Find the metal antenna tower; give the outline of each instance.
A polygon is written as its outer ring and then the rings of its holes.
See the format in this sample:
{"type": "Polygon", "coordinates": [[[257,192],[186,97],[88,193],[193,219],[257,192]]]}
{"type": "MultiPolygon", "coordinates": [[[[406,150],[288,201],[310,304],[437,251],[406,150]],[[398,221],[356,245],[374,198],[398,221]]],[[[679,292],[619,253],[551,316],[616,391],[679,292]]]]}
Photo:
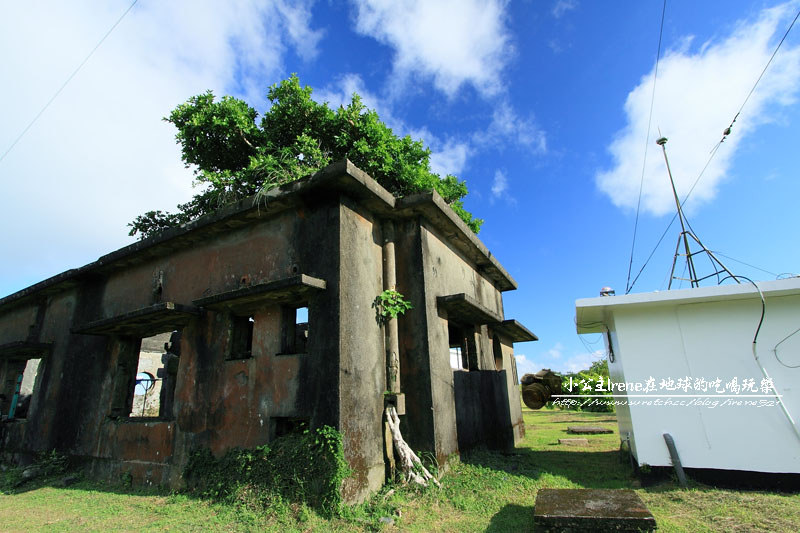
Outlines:
{"type": "Polygon", "coordinates": [[[736,276],[709,250],[705,247],[694,233],[687,229],[687,224],[676,190],[668,160],[665,147],[668,140],[666,137],[660,137],[656,142],[662,149],[669,177],[681,227],[681,232],[678,239],[672,265],[668,289],[671,289],[673,280],[689,281],[692,288],[699,287],[699,282],[714,276],[718,277],[718,283],[721,282],[718,275],[725,273],[738,283],[740,283],[736,276]],[[714,269],[713,273],[702,277],[698,276],[693,260],[693,256],[703,253],[707,254],[714,269]],[[685,256],[689,278],[683,278],[675,275],[675,269],[679,256],[685,256]],[[690,249],[690,237],[700,249],[694,252],[690,249]],[[679,252],[683,243],[684,253],[679,252]]]}

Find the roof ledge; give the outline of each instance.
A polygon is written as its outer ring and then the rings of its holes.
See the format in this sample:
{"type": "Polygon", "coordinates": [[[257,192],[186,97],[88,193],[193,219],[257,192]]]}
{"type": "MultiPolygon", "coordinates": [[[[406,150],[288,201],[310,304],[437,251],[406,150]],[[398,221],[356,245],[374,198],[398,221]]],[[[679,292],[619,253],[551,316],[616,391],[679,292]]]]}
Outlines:
{"type": "Polygon", "coordinates": [[[326,289],[326,281],[304,274],[300,274],[290,277],[258,284],[201,298],[193,301],[194,305],[216,310],[227,309],[237,312],[246,312],[251,308],[260,306],[266,302],[278,304],[285,303],[298,303],[308,299],[311,295],[317,291],[326,289]]]}
{"type": "Polygon", "coordinates": [[[503,317],[486,307],[470,296],[464,293],[437,297],[437,303],[439,307],[447,311],[448,317],[458,321],[476,325],[502,322],[503,317]]]}
{"type": "Polygon", "coordinates": [[[45,357],[52,351],[52,343],[45,343],[26,341],[16,341],[0,345],[0,359],[18,359],[22,360],[29,359],[35,359],[45,357]]]}
{"type": "Polygon", "coordinates": [[[515,319],[509,319],[501,322],[490,324],[488,325],[496,332],[509,338],[514,342],[519,342],[538,341],[538,337],[515,319]]]}
{"type": "Polygon", "coordinates": [[[97,320],[72,329],[72,334],[105,335],[117,335],[141,337],[149,337],[157,334],[182,328],[194,317],[200,315],[200,310],[192,306],[179,304],[172,302],[163,302],[109,318],[97,320]]]}

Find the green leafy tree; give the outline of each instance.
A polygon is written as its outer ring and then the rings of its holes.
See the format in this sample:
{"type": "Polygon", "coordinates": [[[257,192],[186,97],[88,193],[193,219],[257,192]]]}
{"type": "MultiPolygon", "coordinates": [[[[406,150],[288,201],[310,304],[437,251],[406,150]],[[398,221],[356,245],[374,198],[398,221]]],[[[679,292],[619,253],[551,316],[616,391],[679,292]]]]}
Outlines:
{"type": "Polygon", "coordinates": [[[613,393],[608,390],[608,381],[609,377],[608,360],[604,358],[592,363],[589,369],[583,370],[576,373],[567,373],[562,376],[562,390],[564,394],[575,394],[587,397],[586,399],[575,398],[579,403],[562,407],[567,409],[597,412],[611,412],[615,410],[613,404],[613,393]],[[608,398],[593,398],[599,395],[605,396],[608,398]],[[602,384],[599,390],[597,384],[602,384]]]}
{"type": "Polygon", "coordinates": [[[594,374],[600,375],[607,379],[609,376],[608,359],[604,357],[604,358],[593,362],[588,370],[589,373],[594,374]]]}
{"type": "Polygon", "coordinates": [[[193,97],[173,110],[165,120],[175,125],[184,163],[195,170],[195,182],[204,189],[187,203],[178,205],[178,212],[148,211],[130,223],[130,235],[145,238],[165,229],[190,221],[227,203],[258,194],[313,173],[334,161],[348,158],[397,197],[434,188],[474,232],[478,232],[483,221],[474,217],[464,209],[462,202],[467,193],[466,183],[451,175],[442,178],[430,170],[430,150],[408,136],[399,138],[379,118],[376,112],[365,107],[358,95],[354,94],[350,103],[334,110],[311,99],[312,88],[301,86],[298,76],[294,76],[270,87],[267,95],[272,105],[257,124],[258,112],[243,101],[226,95],[217,101],[211,91],[193,97]]]}

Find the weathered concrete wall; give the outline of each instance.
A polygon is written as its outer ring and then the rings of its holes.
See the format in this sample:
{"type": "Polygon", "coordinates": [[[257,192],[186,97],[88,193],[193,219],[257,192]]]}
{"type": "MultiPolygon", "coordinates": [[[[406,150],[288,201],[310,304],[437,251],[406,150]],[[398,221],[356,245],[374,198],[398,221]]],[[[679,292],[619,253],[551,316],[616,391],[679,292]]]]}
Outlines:
{"type": "MultiPolygon", "coordinates": [[[[496,438],[499,447],[506,444],[520,400],[508,365],[513,355],[510,341],[501,347],[503,372],[497,372],[490,329],[478,324],[474,335],[477,357],[471,371],[455,378],[449,363],[448,315],[436,305],[438,296],[462,293],[502,317],[502,296],[491,280],[506,291],[516,285],[471,235],[452,245],[452,224],[438,196],[394,213],[392,196],[357,170],[345,165],[346,171],[325,171],[307,181],[309,188],[294,184],[270,197],[263,211],[243,206],[105,256],[89,266],[66,273],[0,302],[0,342],[52,343],[52,351],[43,359],[35,382],[28,421],[3,424],[0,432],[4,451],[57,449],[86,459],[93,475],[112,479],[129,473],[136,483],[158,483],[177,486],[189,453],[202,446],[220,455],[232,447],[255,447],[294,427],[331,425],[343,432],[345,456],[354,472],[342,488],[347,501],[360,501],[383,484],[385,472],[383,416],[386,366],[383,330],[375,320],[374,299],[384,288],[381,224],[388,218],[396,222],[397,288],[415,307],[399,320],[401,392],[406,396],[406,415],[401,418],[404,435],[413,449],[433,452],[441,466],[462,447],[496,438]],[[201,309],[181,329],[173,402],[163,404],[159,417],[128,416],[142,340],[124,328],[105,335],[74,334],[70,332],[97,320],[117,317],[164,301],[190,306],[195,300],[301,274],[324,280],[327,288],[293,296],[301,300],[225,303],[201,309]],[[308,307],[308,340],[305,353],[282,354],[287,308],[308,307]],[[250,356],[230,357],[239,353],[241,320],[253,317],[250,356]]],[[[0,371],[9,375],[8,364],[0,363],[0,371]]]]}
{"type": "Polygon", "coordinates": [[[28,337],[30,326],[34,324],[37,310],[35,305],[30,304],[20,307],[5,311],[0,311],[0,323],[2,323],[2,328],[0,328],[0,344],[4,344],[24,340],[28,337]]]}
{"type": "Polygon", "coordinates": [[[201,296],[233,290],[245,285],[286,277],[292,275],[291,266],[297,263],[297,249],[291,237],[296,234],[297,219],[295,210],[286,210],[266,220],[256,221],[185,248],[114,273],[108,278],[99,311],[103,314],[99,318],[117,315],[150,305],[158,301],[170,301],[188,303],[201,296]],[[159,295],[154,294],[159,276],[163,279],[162,289],[159,295]]]}
{"type": "Polygon", "coordinates": [[[350,501],[359,501],[382,486],[385,476],[383,452],[383,393],[386,389],[385,355],[382,329],[377,322],[373,301],[383,291],[382,242],[379,222],[367,211],[348,199],[343,199],[341,210],[340,241],[340,305],[341,323],[339,383],[340,407],[340,427],[342,432],[345,456],[354,472],[343,485],[343,496],[350,501]]]}
{"type": "MultiPolygon", "coordinates": [[[[435,425],[436,456],[440,462],[448,456],[459,451],[459,441],[470,444],[481,441],[480,437],[460,439],[459,434],[462,430],[457,423],[459,403],[468,402],[471,394],[480,394],[481,387],[471,386],[462,389],[457,398],[455,375],[465,371],[452,371],[449,360],[448,318],[447,313],[437,307],[436,297],[464,293],[501,317],[503,312],[501,294],[492,283],[477,271],[476,267],[427,224],[422,224],[421,240],[426,292],[426,306],[429,319],[428,349],[430,354],[430,369],[434,409],[435,425]]],[[[478,368],[469,370],[494,370],[495,366],[487,328],[483,326],[476,328],[475,345],[477,352],[478,368]]],[[[508,417],[507,413],[497,413],[497,416],[508,417]]],[[[461,413],[470,413],[465,405],[461,413]]],[[[471,383],[471,378],[465,378],[464,383],[471,383]]],[[[480,401],[479,396],[473,401],[480,401]]]]}
{"type": "Polygon", "coordinates": [[[519,443],[525,435],[525,428],[521,408],[519,381],[513,347],[513,343],[503,336],[496,333],[494,335],[501,350],[502,364],[505,371],[507,396],[510,410],[509,415],[515,444],[519,443]]]}
{"type": "MultiPolygon", "coordinates": [[[[175,482],[189,450],[206,445],[218,454],[233,446],[253,447],[274,439],[275,417],[305,419],[313,423],[338,426],[337,408],[328,407],[338,399],[338,353],[338,239],[329,239],[338,226],[338,204],[334,197],[308,215],[303,208],[281,212],[277,216],[221,234],[218,238],[91,279],[74,289],[51,298],[47,305],[44,323],[35,341],[53,343],[53,350],[43,366],[32,408],[30,423],[21,422],[16,434],[20,448],[37,450],[55,447],[73,455],[97,458],[92,464],[93,472],[113,477],[126,470],[135,476],[154,476],[149,482],[175,482]],[[208,310],[184,329],[173,413],[163,413],[163,420],[129,418],[109,419],[115,375],[122,348],[130,346],[134,339],[70,334],[70,327],[129,312],[163,300],[190,304],[194,299],[251,284],[286,277],[301,272],[327,280],[334,295],[320,302],[307,301],[312,330],[306,355],[280,355],[281,306],[267,305],[254,312],[253,357],[241,360],[228,360],[230,313],[208,310]],[[38,414],[37,403],[47,404],[48,409],[38,414]]],[[[24,305],[2,316],[4,342],[25,340],[37,314],[36,306],[24,305]]]]}
{"type": "Polygon", "coordinates": [[[406,415],[401,418],[401,430],[410,447],[415,450],[430,452],[435,452],[434,410],[428,339],[429,335],[429,304],[426,298],[425,282],[421,238],[421,229],[418,218],[401,222],[396,224],[396,267],[397,289],[409,301],[414,305],[414,309],[402,316],[398,323],[401,391],[406,394],[406,415]]]}

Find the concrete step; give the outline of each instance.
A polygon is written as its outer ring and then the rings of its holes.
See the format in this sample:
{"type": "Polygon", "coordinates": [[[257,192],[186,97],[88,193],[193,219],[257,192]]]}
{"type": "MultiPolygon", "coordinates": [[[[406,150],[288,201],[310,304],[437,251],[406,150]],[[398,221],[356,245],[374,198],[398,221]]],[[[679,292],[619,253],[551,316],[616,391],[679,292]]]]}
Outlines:
{"type": "Polygon", "coordinates": [[[622,532],[652,531],[657,527],[653,516],[636,493],[629,489],[540,489],[537,494],[534,513],[534,527],[537,532],[551,533],[568,531],[579,532],[616,531],[622,532]]]}
{"type": "Polygon", "coordinates": [[[573,434],[608,434],[613,433],[613,429],[603,427],[595,426],[569,426],[566,432],[573,434]]]}

